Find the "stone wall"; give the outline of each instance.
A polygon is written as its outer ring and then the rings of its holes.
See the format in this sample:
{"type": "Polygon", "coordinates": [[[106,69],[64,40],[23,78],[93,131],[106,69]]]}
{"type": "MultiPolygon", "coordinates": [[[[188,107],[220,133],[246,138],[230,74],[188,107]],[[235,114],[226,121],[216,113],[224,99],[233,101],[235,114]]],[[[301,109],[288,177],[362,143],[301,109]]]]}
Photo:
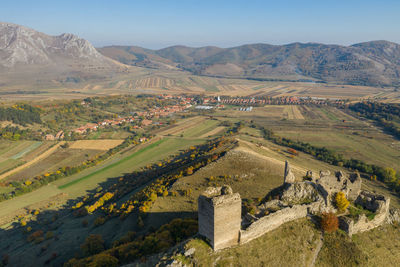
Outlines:
{"type": "Polygon", "coordinates": [[[241,223],[241,199],[238,193],[233,194],[231,189],[226,187],[220,188],[210,188],[199,197],[198,206],[199,233],[209,239],[211,246],[216,250],[237,245],[239,241],[239,234],[241,223]]]}
{"type": "Polygon", "coordinates": [[[246,243],[254,239],[259,237],[268,232],[277,228],[283,224],[294,220],[302,218],[307,216],[307,212],[310,205],[296,205],[294,206],[285,208],[269,215],[263,217],[259,219],[253,223],[245,230],[240,231],[240,244],[246,243]]]}
{"type": "Polygon", "coordinates": [[[309,171],[307,175],[308,181],[297,182],[290,169],[290,165],[286,161],[284,176],[285,184],[279,188],[276,195],[270,195],[276,199],[259,205],[254,215],[246,214],[242,222],[241,213],[241,199],[238,193],[233,193],[231,188],[227,186],[215,188],[208,188],[198,199],[199,233],[208,239],[213,249],[217,250],[248,242],[259,237],[268,232],[277,228],[285,223],[305,217],[309,214],[317,214],[336,211],[333,199],[338,192],[344,192],[350,200],[355,200],[355,204],[360,205],[376,214],[371,221],[363,215],[355,221],[351,218],[344,216],[340,216],[340,228],[346,231],[350,235],[372,229],[385,223],[388,218],[390,198],[361,190],[361,179],[358,173],[346,175],[342,172],[337,172],[332,176],[329,171],[320,173],[320,178],[315,178],[309,171]],[[241,230],[241,225],[248,228],[241,230]]]}
{"type": "Polygon", "coordinates": [[[340,228],[345,231],[351,236],[354,234],[364,232],[380,226],[386,222],[389,213],[390,199],[382,195],[373,194],[372,192],[362,191],[359,196],[355,202],[356,204],[360,205],[364,208],[376,213],[376,214],[372,220],[369,220],[363,213],[359,218],[355,220],[345,216],[340,217],[340,228]]]}

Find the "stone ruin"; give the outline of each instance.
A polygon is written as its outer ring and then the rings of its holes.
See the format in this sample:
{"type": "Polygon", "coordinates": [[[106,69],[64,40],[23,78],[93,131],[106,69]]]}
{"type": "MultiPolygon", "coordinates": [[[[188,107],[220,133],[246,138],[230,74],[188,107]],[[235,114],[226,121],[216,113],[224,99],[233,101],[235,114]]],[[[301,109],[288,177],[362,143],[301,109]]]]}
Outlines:
{"type": "Polygon", "coordinates": [[[209,188],[198,198],[198,211],[199,233],[208,239],[212,247],[216,250],[232,246],[237,244],[239,240],[239,232],[241,224],[241,198],[239,193],[233,193],[231,187],[223,186],[225,187],[209,188]]]}
{"type": "Polygon", "coordinates": [[[334,203],[335,194],[342,191],[349,200],[374,214],[373,218],[367,218],[364,214],[355,219],[344,214],[339,217],[339,227],[350,235],[372,229],[381,225],[392,218],[400,217],[396,214],[390,215],[389,207],[390,198],[370,192],[361,190],[362,181],[358,173],[346,174],[340,171],[332,174],[328,171],[320,171],[318,178],[309,170],[304,179],[296,179],[290,168],[289,162],[285,162],[284,184],[275,190],[276,194],[269,197],[274,199],[258,205],[256,214],[247,214],[241,218],[241,199],[239,193],[233,193],[231,187],[227,186],[214,188],[210,187],[199,197],[198,206],[199,234],[206,237],[214,250],[218,250],[236,245],[243,244],[255,239],[287,222],[313,215],[329,212],[337,212],[334,203]]]}

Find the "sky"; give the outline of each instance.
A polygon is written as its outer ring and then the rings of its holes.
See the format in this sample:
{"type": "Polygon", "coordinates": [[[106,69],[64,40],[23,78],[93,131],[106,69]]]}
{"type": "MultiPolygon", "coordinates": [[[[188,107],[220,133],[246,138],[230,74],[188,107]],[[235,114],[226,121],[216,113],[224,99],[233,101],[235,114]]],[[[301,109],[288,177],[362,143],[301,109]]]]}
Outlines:
{"type": "Polygon", "coordinates": [[[58,35],[65,32],[76,34],[90,41],[97,47],[112,45],[135,45],[153,49],[157,49],[173,45],[184,45],[197,47],[209,45],[228,47],[252,43],[286,44],[296,42],[312,42],[347,45],[374,40],[385,40],[400,43],[400,0],[394,0],[274,0],[157,0],[11,0],[0,0],[0,21],[20,24],[51,35],[58,35]]]}

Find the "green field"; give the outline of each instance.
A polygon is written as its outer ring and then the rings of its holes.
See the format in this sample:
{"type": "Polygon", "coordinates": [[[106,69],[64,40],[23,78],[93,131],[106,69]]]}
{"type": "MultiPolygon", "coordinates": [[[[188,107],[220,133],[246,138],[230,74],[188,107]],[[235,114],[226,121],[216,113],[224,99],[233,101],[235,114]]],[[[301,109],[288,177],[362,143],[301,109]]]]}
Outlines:
{"type": "Polygon", "coordinates": [[[183,131],[183,133],[182,131],[183,137],[200,137],[205,134],[209,132],[215,128],[219,123],[219,121],[215,120],[204,120],[204,121],[200,123],[194,127],[188,129],[183,131]]]}
{"type": "Polygon", "coordinates": [[[66,184],[59,186],[59,189],[64,189],[78,183],[82,181],[90,178],[99,174],[101,174],[113,168],[115,168],[126,162],[131,160],[136,157],[137,157],[145,152],[154,148],[158,146],[163,143],[167,139],[161,139],[134,153],[122,159],[94,172],[88,175],[81,177],[66,184]]]}
{"type": "Polygon", "coordinates": [[[100,183],[105,181],[109,178],[118,177],[131,172],[149,164],[154,163],[193,145],[201,143],[201,140],[190,140],[178,138],[164,138],[154,143],[141,145],[139,149],[135,149],[124,154],[119,154],[104,162],[104,164],[85,170],[80,173],[56,182],[55,183],[62,191],[67,193],[72,196],[78,196],[84,194],[88,190],[95,188],[100,183]]]}

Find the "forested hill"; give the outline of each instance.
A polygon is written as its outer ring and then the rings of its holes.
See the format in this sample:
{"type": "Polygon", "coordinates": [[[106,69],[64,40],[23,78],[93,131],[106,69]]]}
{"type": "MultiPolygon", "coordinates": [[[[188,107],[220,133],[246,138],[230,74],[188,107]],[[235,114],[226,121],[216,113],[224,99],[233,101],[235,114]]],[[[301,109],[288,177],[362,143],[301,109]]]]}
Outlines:
{"type": "Polygon", "coordinates": [[[373,41],[349,46],[330,45],[315,43],[296,43],[285,45],[252,44],[229,48],[207,47],[194,48],[183,46],[174,46],[158,50],[153,50],[132,46],[111,46],[98,49],[101,53],[125,64],[155,68],[176,68],[189,71],[195,74],[216,76],[241,77],[264,79],[276,79],[299,80],[310,79],[318,81],[365,85],[400,85],[400,44],[384,41],[373,41]]]}
{"type": "Polygon", "coordinates": [[[41,123],[40,114],[40,109],[31,106],[26,104],[21,104],[19,105],[15,105],[11,107],[6,108],[2,107],[0,107],[0,121],[10,121],[16,124],[24,125],[29,124],[37,123],[41,123]]]}

